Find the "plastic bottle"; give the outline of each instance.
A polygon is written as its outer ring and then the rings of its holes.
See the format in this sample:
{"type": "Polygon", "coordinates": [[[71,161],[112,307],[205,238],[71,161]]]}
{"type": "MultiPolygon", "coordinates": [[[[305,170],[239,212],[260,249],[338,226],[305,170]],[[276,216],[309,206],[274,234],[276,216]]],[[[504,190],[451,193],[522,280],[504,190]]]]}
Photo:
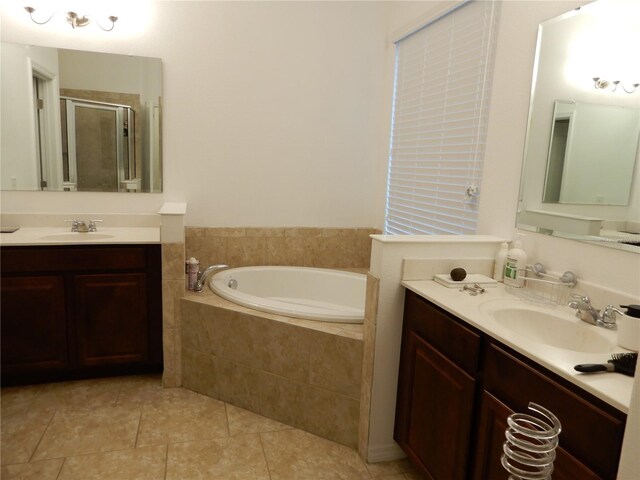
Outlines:
{"type": "Polygon", "coordinates": [[[494,279],[500,282],[504,280],[504,271],[505,263],[508,251],[508,242],[503,242],[500,247],[500,249],[496,255],[494,265],[493,279],[494,279]]]}
{"type": "MultiPolygon", "coordinates": [[[[513,248],[508,251],[506,256],[504,270],[504,277],[503,282],[507,285],[520,288],[524,286],[526,270],[527,254],[522,248],[521,240],[517,237],[513,244],[513,248]]],[[[522,234],[518,234],[518,237],[522,236],[522,234]]]]}
{"type": "Polygon", "coordinates": [[[196,258],[192,257],[186,262],[187,278],[187,286],[188,290],[194,290],[197,281],[197,277],[199,269],[199,262],[196,258]]]}

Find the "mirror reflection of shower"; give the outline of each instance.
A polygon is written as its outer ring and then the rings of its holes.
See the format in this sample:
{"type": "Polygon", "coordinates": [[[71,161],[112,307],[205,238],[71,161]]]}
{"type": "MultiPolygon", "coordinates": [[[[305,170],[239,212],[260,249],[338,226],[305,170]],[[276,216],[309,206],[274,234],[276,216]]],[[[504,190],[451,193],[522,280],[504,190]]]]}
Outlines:
{"type": "Polygon", "coordinates": [[[60,104],[62,134],[63,174],[63,189],[70,191],[100,191],[104,192],[137,191],[141,186],[136,166],[135,143],[135,112],[131,106],[86,100],[61,96],[60,104]]]}
{"type": "Polygon", "coordinates": [[[0,42],[0,98],[1,107],[0,150],[0,190],[158,193],[162,191],[162,66],[160,59],[44,47],[0,42]]]}

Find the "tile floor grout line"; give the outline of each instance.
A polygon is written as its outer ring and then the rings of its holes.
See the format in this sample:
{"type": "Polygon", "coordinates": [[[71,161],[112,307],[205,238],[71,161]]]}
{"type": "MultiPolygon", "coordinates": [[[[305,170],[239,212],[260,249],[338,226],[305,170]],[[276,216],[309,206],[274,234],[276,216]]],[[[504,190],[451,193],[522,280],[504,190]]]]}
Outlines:
{"type": "Polygon", "coordinates": [[[269,479],[272,480],[271,469],[270,471],[269,463],[267,459],[266,452],[264,448],[264,445],[262,435],[263,432],[258,432],[258,434],[264,459],[265,460],[265,464],[267,468],[267,472],[269,476],[269,479]]]}
{"type": "Polygon", "coordinates": [[[121,381],[119,385],[118,392],[116,396],[115,403],[114,401],[113,406],[117,406],[119,401],[120,396],[124,383],[124,381],[121,381]]]}
{"type": "Polygon", "coordinates": [[[63,458],[63,461],[58,472],[57,477],[56,475],[56,480],[59,480],[61,474],[64,466],[66,462],[66,458],[67,457],[63,458]]]}
{"type": "MultiPolygon", "coordinates": [[[[64,456],[52,457],[44,459],[37,461],[44,461],[56,459],[66,459],[98,455],[120,452],[131,450],[135,450],[135,447],[126,447],[124,448],[119,448],[111,450],[101,450],[72,454],[64,456]]],[[[150,446],[145,446],[140,448],[154,447],[161,446],[159,445],[154,445],[150,446]]]]}
{"type": "Polygon", "coordinates": [[[231,437],[230,428],[229,415],[228,413],[227,402],[224,402],[225,411],[226,423],[228,435],[228,437],[231,437]]]}
{"type": "Polygon", "coordinates": [[[144,408],[144,404],[142,404],[140,410],[139,421],[137,430],[136,435],[136,437],[133,449],[138,448],[138,443],[139,435],[141,427],[142,419],[144,408]]]}
{"type": "Polygon", "coordinates": [[[164,479],[165,480],[167,479],[168,471],[168,459],[169,443],[166,444],[165,460],[164,479]]]}
{"type": "Polygon", "coordinates": [[[43,432],[30,457],[27,463],[31,463],[31,462],[41,443],[53,420],[58,413],[58,409],[57,408],[49,420],[46,427],[43,432]]]}

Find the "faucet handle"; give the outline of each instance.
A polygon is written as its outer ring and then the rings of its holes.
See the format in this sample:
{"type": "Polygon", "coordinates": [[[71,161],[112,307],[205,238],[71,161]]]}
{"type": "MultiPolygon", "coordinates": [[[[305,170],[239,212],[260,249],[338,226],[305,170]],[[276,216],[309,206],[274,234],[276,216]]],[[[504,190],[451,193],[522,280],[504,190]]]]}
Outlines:
{"type": "Polygon", "coordinates": [[[580,304],[580,303],[588,305],[590,305],[590,298],[587,296],[581,294],[573,293],[572,292],[571,297],[571,298],[575,299],[574,301],[570,301],[567,305],[571,308],[579,308],[580,304]]]}
{"type": "Polygon", "coordinates": [[[602,321],[605,325],[612,326],[616,325],[616,318],[617,318],[616,314],[625,315],[622,311],[610,304],[603,310],[601,315],[602,321]]]}
{"type": "Polygon", "coordinates": [[[71,227],[71,231],[73,232],[77,232],[78,230],[78,220],[76,219],[66,219],[68,220],[64,220],[64,222],[68,222],[72,223],[71,227]]]}
{"type": "Polygon", "coordinates": [[[100,223],[104,221],[101,219],[91,219],[88,226],[90,232],[93,232],[97,231],[96,223],[100,223]]]}
{"type": "Polygon", "coordinates": [[[590,303],[590,298],[587,296],[577,293],[572,293],[570,298],[574,298],[582,301],[586,303],[590,303]]]}

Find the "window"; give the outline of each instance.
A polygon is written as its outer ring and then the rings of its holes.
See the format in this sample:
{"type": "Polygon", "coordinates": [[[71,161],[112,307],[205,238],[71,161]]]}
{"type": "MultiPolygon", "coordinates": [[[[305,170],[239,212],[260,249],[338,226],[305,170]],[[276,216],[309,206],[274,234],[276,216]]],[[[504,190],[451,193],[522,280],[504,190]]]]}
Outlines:
{"type": "Polygon", "coordinates": [[[387,191],[385,232],[393,234],[475,234],[477,227],[478,201],[480,190],[490,96],[498,12],[498,4],[487,1],[469,1],[396,42],[395,85],[387,191]]]}

